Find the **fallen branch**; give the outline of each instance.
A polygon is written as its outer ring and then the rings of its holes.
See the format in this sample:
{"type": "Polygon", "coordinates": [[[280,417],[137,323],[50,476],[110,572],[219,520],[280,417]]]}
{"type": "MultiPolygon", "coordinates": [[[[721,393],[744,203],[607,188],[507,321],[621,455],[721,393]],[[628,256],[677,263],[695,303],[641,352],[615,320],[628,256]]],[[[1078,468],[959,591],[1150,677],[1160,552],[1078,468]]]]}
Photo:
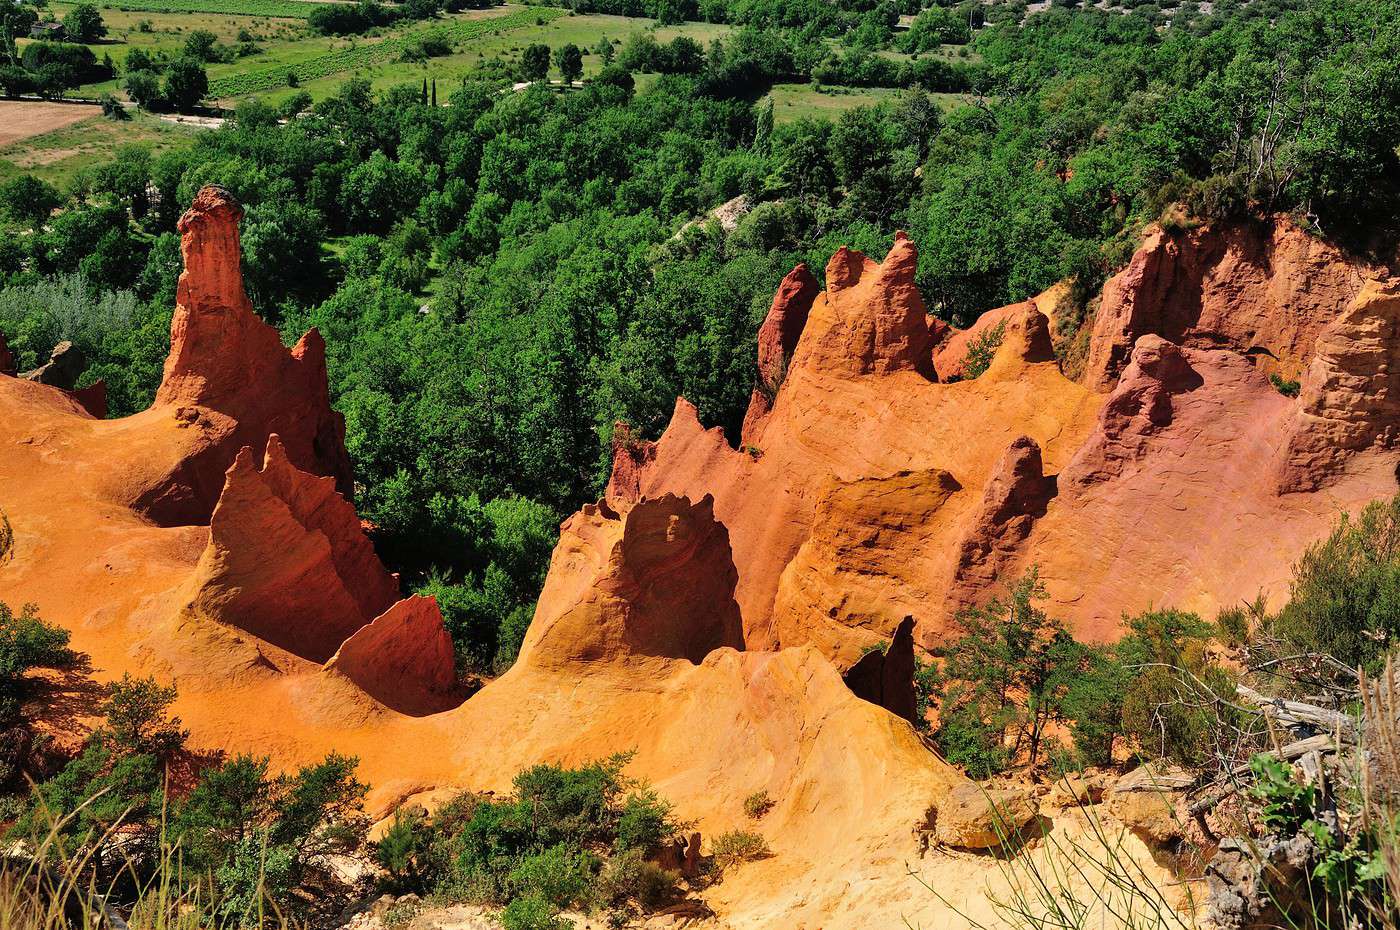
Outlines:
{"type": "Polygon", "coordinates": [[[1354,741],[1356,721],[1345,713],[1297,701],[1268,697],[1243,684],[1236,684],[1237,695],[1260,709],[1265,716],[1286,727],[1295,728],[1304,726],[1325,729],[1336,734],[1344,741],[1354,741]]]}
{"type": "MultiPolygon", "coordinates": [[[[1249,773],[1252,763],[1245,763],[1229,771],[1223,777],[1203,787],[1206,793],[1187,807],[1192,817],[1199,817],[1229,796],[1240,789],[1238,779],[1249,773]]],[[[1336,743],[1331,734],[1318,734],[1286,745],[1275,751],[1258,754],[1275,758],[1290,763],[1313,752],[1324,752],[1336,750],[1336,743]]]]}

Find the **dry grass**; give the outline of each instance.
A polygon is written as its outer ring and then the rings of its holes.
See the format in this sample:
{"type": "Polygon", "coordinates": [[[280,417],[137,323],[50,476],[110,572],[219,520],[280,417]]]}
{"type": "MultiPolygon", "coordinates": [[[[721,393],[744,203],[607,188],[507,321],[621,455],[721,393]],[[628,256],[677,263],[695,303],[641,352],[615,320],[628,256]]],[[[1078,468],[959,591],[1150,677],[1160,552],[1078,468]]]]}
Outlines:
{"type": "Polygon", "coordinates": [[[1372,915],[1376,926],[1389,930],[1400,928],[1396,907],[1400,905],[1400,668],[1393,653],[1378,681],[1370,681],[1363,674],[1361,682],[1365,719],[1363,731],[1367,758],[1362,768],[1363,815],[1367,826],[1375,832],[1385,867],[1385,875],[1390,906],[1379,909],[1372,915]]]}
{"type": "MultiPolygon", "coordinates": [[[[81,813],[82,807],[65,817],[51,820],[46,835],[35,844],[14,843],[0,859],[0,929],[14,930],[222,930],[212,903],[201,891],[202,883],[183,881],[180,847],[165,841],[164,831],[152,858],[139,863],[121,855],[125,824],[115,825],[95,841],[73,849],[64,841],[64,829],[81,813]],[[93,864],[99,849],[108,862],[110,876],[99,884],[93,864]]],[[[291,930],[292,925],[271,913],[259,923],[260,930],[291,930]]]]}

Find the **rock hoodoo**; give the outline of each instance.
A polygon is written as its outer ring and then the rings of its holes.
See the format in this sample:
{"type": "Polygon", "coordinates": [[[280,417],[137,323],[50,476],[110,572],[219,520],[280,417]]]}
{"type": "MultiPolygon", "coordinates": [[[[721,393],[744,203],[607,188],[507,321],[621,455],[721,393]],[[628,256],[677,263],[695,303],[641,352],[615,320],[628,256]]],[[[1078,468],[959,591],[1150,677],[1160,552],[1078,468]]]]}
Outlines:
{"type": "Polygon", "coordinates": [[[929,327],[925,307],[914,281],[918,250],[902,231],[883,264],[843,246],[831,259],[826,270],[827,290],[814,300],[792,362],[792,366],[855,374],[884,374],[900,371],[917,371],[932,376],[929,327]]]}
{"type": "Polygon", "coordinates": [[[873,649],[862,657],[844,673],[843,680],[856,696],[882,707],[912,723],[916,722],[916,702],[914,680],[916,665],[913,637],[914,619],[910,616],[901,621],[885,651],[873,649]]]}
{"type": "Polygon", "coordinates": [[[333,478],[337,489],[349,499],[352,489],[349,462],[344,445],[344,420],[330,408],[325,365],[325,346],[318,332],[311,329],[290,351],[283,347],[276,330],[255,316],[243,287],[238,226],[243,210],[225,189],[214,186],[203,188],[179,223],[184,270],[179,280],[171,334],[171,348],[153,409],[172,417],[185,433],[185,452],[167,474],[158,475],[133,503],[157,522],[175,524],[207,521],[221,489],[223,473],[244,445],[259,453],[270,433],[281,435],[289,460],[302,470],[333,478]]]}
{"type": "Polygon", "coordinates": [[[961,607],[972,606],[999,581],[1007,581],[1019,547],[1028,538],[1036,520],[1043,516],[1057,491],[1056,477],[1044,475],[1040,447],[1031,437],[1018,437],[1007,449],[983,490],[982,500],[968,523],[967,533],[959,544],[954,575],[954,596],[961,607]]]}
{"type": "Polygon", "coordinates": [[[773,401],[782,383],[814,302],[821,290],[819,283],[804,263],[800,263],[782,281],[757,336],[757,377],[742,429],[742,439],[745,444],[755,443],[763,421],[771,410],[773,401]]]}
{"type": "Polygon", "coordinates": [[[197,616],[232,625],[311,661],[326,662],[345,639],[386,610],[398,599],[398,581],[383,568],[364,533],[353,507],[336,491],[333,479],[309,475],[291,464],[279,437],[269,436],[261,470],[255,467],[251,448],[244,447],[229,470],[211,521],[208,545],[200,559],[189,609],[197,616]]]}

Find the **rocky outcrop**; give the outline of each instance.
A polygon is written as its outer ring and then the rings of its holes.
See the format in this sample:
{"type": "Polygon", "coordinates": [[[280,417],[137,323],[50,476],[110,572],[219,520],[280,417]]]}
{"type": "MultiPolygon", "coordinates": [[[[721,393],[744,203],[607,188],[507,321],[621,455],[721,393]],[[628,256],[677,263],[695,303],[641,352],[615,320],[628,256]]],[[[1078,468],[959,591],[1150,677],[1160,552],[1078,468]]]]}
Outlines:
{"type": "Polygon", "coordinates": [[[1178,768],[1152,763],[1143,765],[1118,780],[1108,791],[1105,798],[1110,813],[1152,847],[1162,847],[1180,840],[1185,835],[1187,819],[1182,802],[1184,792],[1193,787],[1197,780],[1193,774],[1178,768]]]}
{"type": "Polygon", "coordinates": [[[1206,868],[1207,891],[1206,912],[1210,925],[1225,930],[1273,930],[1278,927],[1294,926],[1315,913],[1316,894],[1312,887],[1313,874],[1319,850],[1308,834],[1300,833],[1288,838],[1266,837],[1261,840],[1229,838],[1223,840],[1206,868]]]}
{"type": "Polygon", "coordinates": [[[801,339],[790,366],[826,372],[841,372],[857,375],[918,371],[932,377],[929,326],[925,307],[914,281],[917,262],[917,249],[902,231],[882,264],[843,246],[831,259],[826,270],[826,291],[814,301],[801,339]]]}
{"type": "Polygon", "coordinates": [[[64,341],[57,344],[52,350],[49,361],[37,369],[26,373],[22,377],[26,380],[70,391],[74,390],[78,380],[86,369],[88,363],[84,353],[70,341],[64,341]]]}
{"type": "Polygon", "coordinates": [[[952,332],[943,339],[933,354],[933,364],[939,381],[954,381],[965,377],[968,349],[980,341],[1009,346],[1009,353],[1024,362],[1050,362],[1055,357],[1047,319],[1035,299],[991,310],[983,314],[969,329],[952,332]]]}
{"type": "Polygon", "coordinates": [[[244,447],[229,470],[211,521],[208,544],[196,569],[189,609],[194,615],[242,629],[293,654],[317,662],[325,662],[349,636],[389,608],[398,598],[398,581],[384,569],[365,535],[353,507],[336,490],[334,480],[311,475],[293,466],[276,434],[268,438],[262,469],[255,467],[252,450],[244,447]]]}
{"type": "Polygon", "coordinates": [[[641,496],[641,482],[645,469],[655,457],[656,444],[638,437],[628,423],[618,422],[614,424],[612,440],[612,467],[604,498],[615,506],[626,507],[637,502],[641,496]]]}
{"type": "MultiPolygon", "coordinates": [[[[24,380],[56,388],[70,394],[83,409],[97,419],[104,419],[107,414],[107,398],[105,382],[99,379],[87,387],[79,389],[75,386],[87,367],[88,362],[82,350],[69,341],[62,341],[52,349],[49,361],[39,368],[19,376],[24,380]]],[[[4,371],[6,360],[0,353],[0,372],[4,371]]],[[[13,357],[9,357],[9,364],[13,364],[13,357]]],[[[5,348],[0,340],[0,351],[5,348]]]]}
{"type": "Polygon", "coordinates": [[[783,572],[774,604],[771,624],[782,645],[813,644],[842,665],[850,665],[865,650],[895,634],[909,615],[927,604],[925,581],[941,572],[938,532],[947,519],[950,502],[962,488],[949,473],[937,470],[917,470],[847,481],[832,481],[821,489],[809,537],[783,572]]]}
{"type": "Polygon", "coordinates": [[[972,849],[1015,849],[1031,838],[1038,811],[1035,801],[1018,790],[992,788],[971,782],[953,787],[936,807],[934,831],[938,841],[947,846],[972,849]]]}
{"type": "Polygon", "coordinates": [[[1098,429],[1073,459],[1063,478],[1068,484],[1084,484],[1107,480],[1120,475],[1128,464],[1142,460],[1151,447],[1150,440],[1173,422],[1175,397],[1197,389],[1205,383],[1181,348],[1156,335],[1144,335],[1137,341],[1130,364],[1102,409],[1098,429]]]}
{"type": "Polygon", "coordinates": [[[959,544],[954,572],[954,596],[961,607],[971,606],[1000,580],[1007,581],[1021,545],[1029,536],[1036,520],[1043,516],[1057,491],[1057,479],[1044,474],[1040,447],[1032,438],[1022,436],[1013,441],[999,461],[983,491],[981,502],[968,523],[966,533],[959,544]]]}
{"type": "Polygon", "coordinates": [[[1283,492],[1316,491],[1329,485],[1345,471],[1352,456],[1372,449],[1392,450],[1400,443],[1400,279],[1370,280],[1355,298],[1317,337],[1315,353],[1302,379],[1298,409],[1288,428],[1288,435],[1279,466],[1279,487],[1283,492]]]}
{"type": "Polygon", "coordinates": [[[259,453],[270,434],[280,435],[290,461],[305,472],[331,477],[340,493],[348,499],[353,491],[342,417],[330,408],[323,342],[317,330],[308,331],[291,351],[283,346],[277,331],[256,316],[243,288],[238,226],[243,212],[233,196],[220,186],[203,188],[179,223],[184,270],[179,280],[171,331],[171,348],[154,404],[188,433],[182,458],[143,488],[132,503],[157,523],[174,525],[206,522],[218,497],[224,472],[240,449],[246,446],[259,453]]]}
{"type": "Polygon", "coordinates": [[[1270,220],[1215,223],[1185,232],[1151,228],[1127,267],[1105,283],[1100,307],[1095,318],[1085,379],[1096,390],[1109,391],[1128,364],[1132,348],[1141,336],[1152,334],[1189,348],[1229,348],[1258,358],[1266,374],[1276,372],[1291,380],[1307,365],[1318,335],[1356,296],[1368,269],[1348,259],[1337,248],[1301,230],[1291,219],[1281,215],[1270,220]]]}
{"type": "Polygon", "coordinates": [[[908,615],[899,625],[885,650],[871,649],[844,673],[843,680],[856,696],[882,707],[912,723],[916,722],[917,717],[914,678],[917,666],[913,640],[914,618],[908,615]]]}
{"type": "Polygon", "coordinates": [[[0,333],[0,376],[15,376],[17,372],[15,356],[9,348],[3,333],[0,333]]]}
{"type": "Polygon", "coordinates": [[[757,376],[742,428],[742,442],[747,445],[757,443],[760,429],[786,376],[788,368],[814,303],[821,290],[820,285],[804,263],[800,263],[781,282],[768,313],[757,335],[757,376]]]}
{"type": "Polygon", "coordinates": [[[587,506],[564,524],[530,630],[521,650],[521,660],[547,666],[598,661],[625,661],[639,657],[686,659],[697,664],[714,649],[726,646],[743,649],[744,641],[738,607],[733,598],[736,575],[725,527],[714,518],[712,499],[706,497],[693,504],[685,497],[667,495],[654,499],[641,499],[620,515],[605,502],[587,506]]]}
{"type": "Polygon", "coordinates": [[[400,601],[346,639],[325,666],[327,670],[344,675],[361,689],[384,705],[405,714],[420,716],[438,712],[460,703],[463,696],[457,685],[453,642],[444,625],[442,616],[435,598],[415,595],[400,601]]]}

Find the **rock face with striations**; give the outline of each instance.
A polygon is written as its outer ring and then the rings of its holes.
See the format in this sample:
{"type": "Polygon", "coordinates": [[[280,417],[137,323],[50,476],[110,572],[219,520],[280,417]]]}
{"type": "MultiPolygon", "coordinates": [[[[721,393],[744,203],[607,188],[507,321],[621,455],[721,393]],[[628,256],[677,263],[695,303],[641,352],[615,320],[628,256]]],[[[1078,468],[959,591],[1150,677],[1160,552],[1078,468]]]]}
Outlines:
{"type": "Polygon", "coordinates": [[[1346,470],[1349,459],[1368,450],[1387,451],[1400,446],[1400,278],[1370,280],[1347,307],[1316,339],[1316,351],[1301,380],[1300,404],[1288,429],[1288,440],[1279,465],[1279,484],[1282,491],[1316,491],[1328,485],[1346,470]]]}
{"type": "Polygon", "coordinates": [[[1196,348],[1227,348],[1258,357],[1266,375],[1275,372],[1290,380],[1307,367],[1316,339],[1341,309],[1355,297],[1370,269],[1352,262],[1331,244],[1308,234],[1282,215],[1268,220],[1214,223],[1188,231],[1169,232],[1159,227],[1151,228],[1127,267],[1105,283],[1100,308],[1096,316],[1085,378],[1096,390],[1110,390],[1128,363],[1133,346],[1140,335],[1154,334],[1181,345],[1196,348]]]}
{"type": "Polygon", "coordinates": [[[243,211],[231,194],[218,186],[204,187],[179,222],[184,269],[179,280],[171,333],[171,348],[153,409],[171,417],[184,432],[184,453],[167,474],[157,475],[132,503],[159,524],[199,523],[208,519],[222,487],[223,473],[243,446],[260,453],[269,434],[281,435],[289,461],[305,471],[333,478],[336,488],[348,498],[352,491],[349,461],[345,450],[343,418],[330,407],[325,364],[325,346],[317,330],[308,331],[291,351],[283,347],[277,331],[256,316],[243,288],[238,224],[243,211]]]}
{"type": "Polygon", "coordinates": [[[268,437],[262,469],[255,468],[252,450],[244,447],[229,470],[211,521],[209,542],[197,568],[190,608],[195,615],[235,626],[299,656],[320,663],[330,658],[345,639],[389,608],[399,597],[397,580],[384,569],[364,533],[355,510],[336,490],[333,479],[311,476],[292,465],[278,436],[268,437]]]}

